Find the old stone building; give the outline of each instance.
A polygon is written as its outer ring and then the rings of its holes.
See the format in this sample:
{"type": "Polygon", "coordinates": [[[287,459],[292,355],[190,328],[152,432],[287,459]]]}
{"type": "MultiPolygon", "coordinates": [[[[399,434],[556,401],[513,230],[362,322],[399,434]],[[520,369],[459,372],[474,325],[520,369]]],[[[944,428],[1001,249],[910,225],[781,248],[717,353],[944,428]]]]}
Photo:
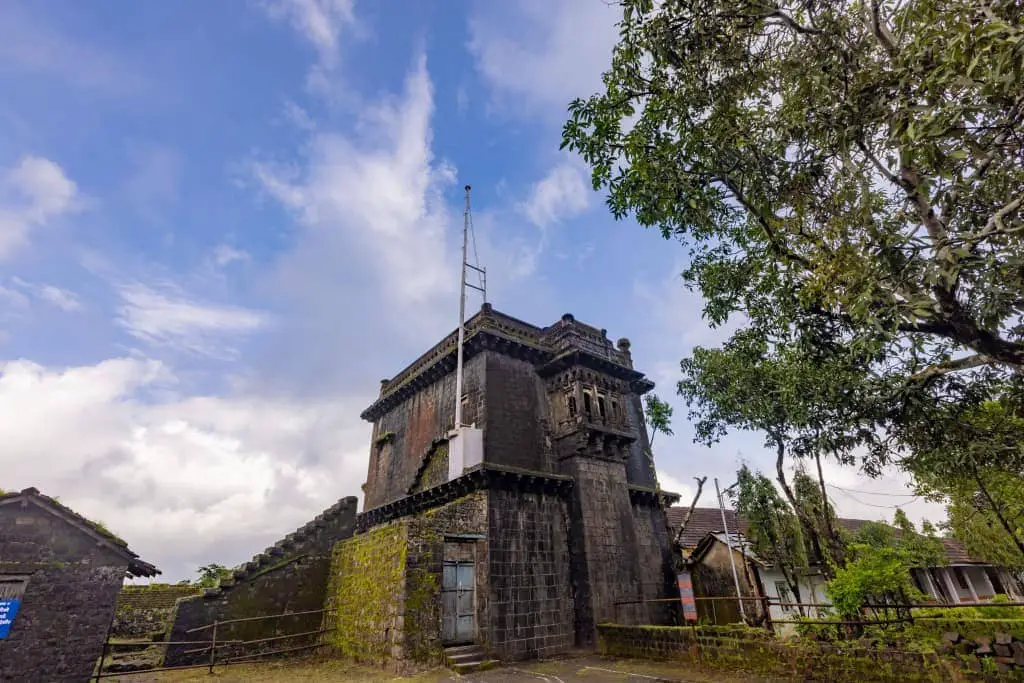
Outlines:
{"type": "Polygon", "coordinates": [[[329,599],[335,644],[346,655],[365,660],[435,660],[447,645],[476,644],[494,658],[513,659],[548,655],[593,644],[598,622],[665,624],[676,606],[652,601],[676,596],[664,507],[678,497],[660,490],[646,436],[641,398],[654,385],[633,367],[628,339],[612,343],[605,332],[566,316],[549,327],[538,327],[499,313],[486,304],[466,324],[462,422],[473,428],[455,431],[457,335],[449,335],[395,377],[381,383],[379,398],[361,415],[374,424],[363,512],[357,522],[358,534],[336,546],[329,599]]]}
{"type": "Polygon", "coordinates": [[[43,682],[88,681],[99,658],[113,618],[118,596],[126,576],[150,577],[159,573],[155,567],[139,559],[123,541],[98,524],[82,517],[53,499],[30,488],[17,493],[0,495],[0,680],[43,682]]]}

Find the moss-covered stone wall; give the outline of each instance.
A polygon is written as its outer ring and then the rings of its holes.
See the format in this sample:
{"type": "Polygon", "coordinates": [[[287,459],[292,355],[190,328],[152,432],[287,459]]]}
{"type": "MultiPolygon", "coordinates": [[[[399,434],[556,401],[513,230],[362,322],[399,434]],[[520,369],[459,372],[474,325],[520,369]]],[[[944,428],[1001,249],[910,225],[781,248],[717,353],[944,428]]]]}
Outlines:
{"type": "MultiPolygon", "coordinates": [[[[258,555],[250,562],[235,570],[233,578],[222,580],[219,588],[206,590],[201,596],[181,599],[178,603],[168,637],[169,641],[210,641],[213,629],[205,627],[217,622],[217,643],[233,640],[239,643],[217,648],[217,656],[221,659],[317,644],[327,590],[332,549],[339,540],[351,537],[355,530],[357,501],[353,496],[343,499],[310,522],[258,555]],[[289,636],[279,640],[266,639],[289,636]]],[[[209,661],[209,648],[200,643],[166,646],[165,666],[189,665],[209,661]]]]}
{"type": "MultiPolygon", "coordinates": [[[[324,629],[330,629],[325,638],[338,655],[358,662],[378,664],[398,672],[439,664],[443,661],[441,587],[447,540],[470,546],[472,555],[477,558],[477,624],[486,624],[487,605],[486,586],[486,492],[477,492],[436,508],[377,527],[335,545],[332,558],[324,629]]],[[[487,635],[482,628],[477,641],[486,645],[487,635]]]]}
{"type": "Polygon", "coordinates": [[[124,587],[119,596],[116,610],[110,633],[111,638],[126,639],[144,639],[164,631],[169,627],[178,599],[201,595],[202,588],[190,585],[151,584],[149,585],[129,585],[124,587]]]}
{"type": "Polygon", "coordinates": [[[799,638],[777,639],[768,631],[743,625],[662,627],[601,624],[598,628],[600,652],[609,656],[674,660],[708,669],[748,673],[756,676],[819,681],[926,681],[930,682],[976,680],[1024,680],[1024,672],[1015,668],[1012,658],[993,656],[994,649],[984,654],[946,654],[878,646],[870,640],[840,643],[829,643],[799,638]]]}
{"type": "Polygon", "coordinates": [[[333,551],[326,607],[325,628],[333,629],[324,637],[339,655],[360,662],[383,664],[393,657],[403,658],[401,650],[406,582],[405,577],[408,546],[408,520],[399,520],[338,543],[333,551]]]}

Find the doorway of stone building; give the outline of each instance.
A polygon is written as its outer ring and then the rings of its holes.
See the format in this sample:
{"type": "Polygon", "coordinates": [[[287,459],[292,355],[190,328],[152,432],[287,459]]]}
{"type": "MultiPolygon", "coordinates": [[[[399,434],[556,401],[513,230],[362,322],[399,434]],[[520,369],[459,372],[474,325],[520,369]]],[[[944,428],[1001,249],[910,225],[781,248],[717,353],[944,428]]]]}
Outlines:
{"type": "Polygon", "coordinates": [[[444,645],[460,645],[475,643],[476,631],[475,608],[475,571],[474,562],[470,560],[452,560],[443,562],[442,596],[442,640],[444,645]]]}

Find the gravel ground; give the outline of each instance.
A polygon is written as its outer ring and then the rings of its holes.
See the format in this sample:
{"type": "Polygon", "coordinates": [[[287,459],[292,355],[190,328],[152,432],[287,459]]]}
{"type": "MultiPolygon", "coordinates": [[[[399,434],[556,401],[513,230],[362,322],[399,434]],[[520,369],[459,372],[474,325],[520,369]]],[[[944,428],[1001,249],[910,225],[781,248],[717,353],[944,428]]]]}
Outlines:
{"type": "Polygon", "coordinates": [[[330,681],[357,681],[361,683],[386,683],[404,681],[411,683],[435,683],[460,680],[475,683],[510,683],[514,682],[557,683],[771,683],[770,679],[753,677],[740,674],[710,673],[689,669],[679,664],[633,660],[613,660],[590,656],[553,661],[532,662],[499,667],[491,670],[460,676],[445,669],[439,669],[408,677],[395,677],[377,669],[356,666],[335,660],[294,660],[256,665],[243,665],[217,668],[212,676],[203,668],[153,674],[135,674],[108,680],[130,683],[264,683],[291,681],[325,682],[330,681]]]}

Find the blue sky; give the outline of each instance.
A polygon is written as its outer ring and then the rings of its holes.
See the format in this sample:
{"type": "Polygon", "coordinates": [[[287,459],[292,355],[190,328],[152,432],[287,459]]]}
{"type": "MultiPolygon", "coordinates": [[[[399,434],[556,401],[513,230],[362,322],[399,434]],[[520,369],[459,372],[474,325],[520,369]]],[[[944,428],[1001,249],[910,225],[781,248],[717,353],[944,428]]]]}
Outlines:
{"type": "MultiPolygon", "coordinates": [[[[186,577],[200,564],[241,562],[343,496],[357,494],[365,476],[370,430],[357,415],[375,396],[380,378],[392,375],[456,325],[462,186],[472,184],[475,229],[495,308],[543,326],[566,312],[632,341],[635,364],[658,382],[658,394],[672,398],[679,360],[696,344],[712,344],[724,334],[702,323],[699,298],[682,288],[683,247],[629,221],[613,222],[579,160],[558,150],[566,103],[597,90],[616,37],[616,11],[601,0],[479,2],[318,0],[147,3],[16,0],[0,5],[0,250],[0,414],[0,458],[7,490],[33,485],[113,527],[172,580],[186,577]]],[[[770,467],[759,435],[735,435],[712,450],[692,444],[683,406],[676,402],[676,436],[655,443],[662,484],[687,495],[690,477],[705,474],[731,481],[739,460],[770,467]]],[[[870,483],[849,472],[831,471],[837,505],[844,514],[878,518],[910,499],[897,476],[870,483]]],[[[913,502],[907,512],[938,518],[938,508],[913,502]]]]}

